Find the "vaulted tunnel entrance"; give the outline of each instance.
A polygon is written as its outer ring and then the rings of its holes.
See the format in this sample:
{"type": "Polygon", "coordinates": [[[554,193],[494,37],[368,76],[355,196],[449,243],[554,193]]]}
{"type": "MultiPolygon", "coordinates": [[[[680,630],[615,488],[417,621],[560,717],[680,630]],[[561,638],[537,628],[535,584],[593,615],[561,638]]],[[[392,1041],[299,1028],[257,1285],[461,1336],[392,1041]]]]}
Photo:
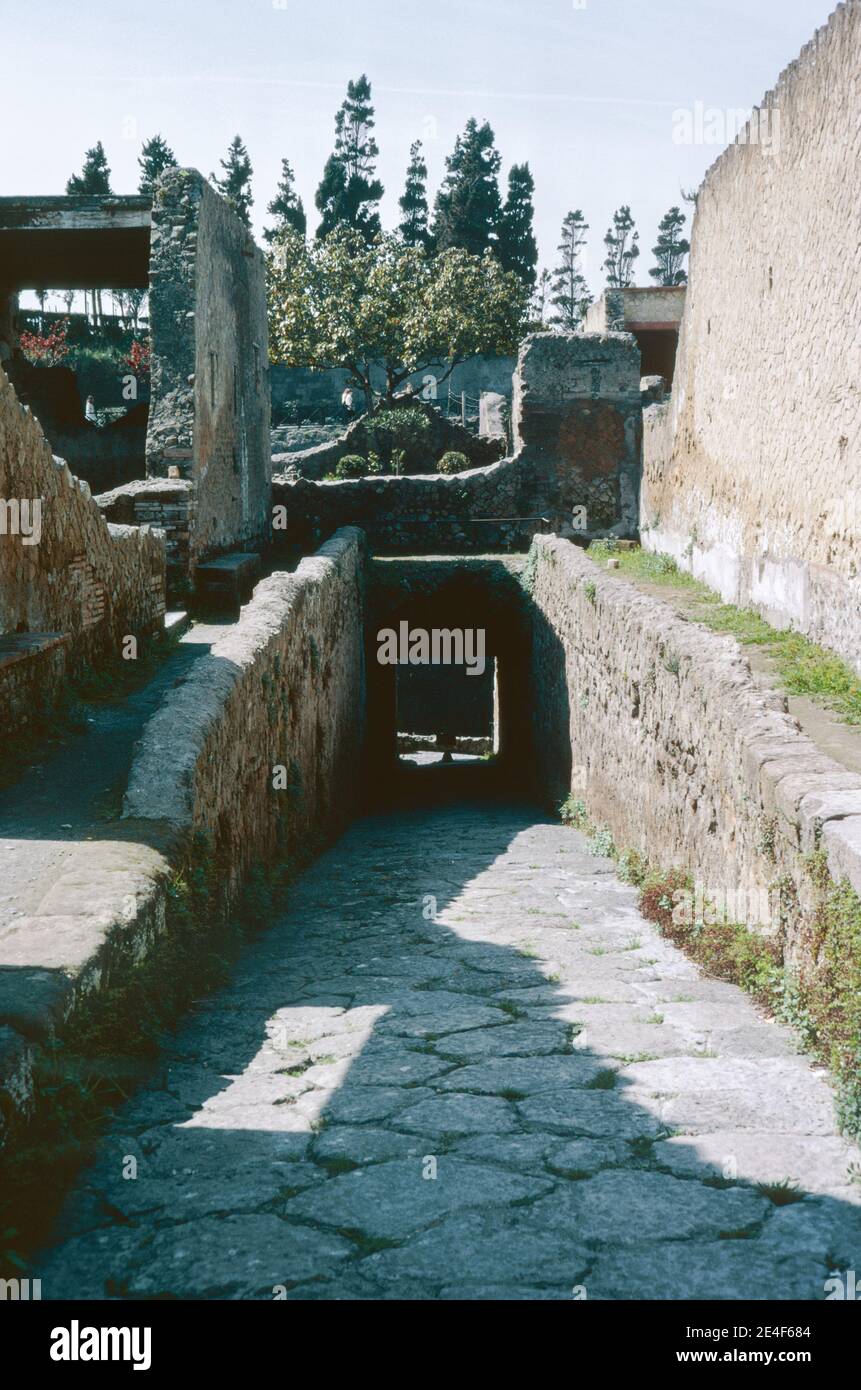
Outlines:
{"type": "Polygon", "coordinates": [[[449,556],[421,558],[378,558],[372,563],[366,629],[369,763],[372,801],[379,803],[457,799],[467,796],[531,796],[532,741],[529,687],[531,624],[528,599],[521,585],[525,556],[449,556]]]}

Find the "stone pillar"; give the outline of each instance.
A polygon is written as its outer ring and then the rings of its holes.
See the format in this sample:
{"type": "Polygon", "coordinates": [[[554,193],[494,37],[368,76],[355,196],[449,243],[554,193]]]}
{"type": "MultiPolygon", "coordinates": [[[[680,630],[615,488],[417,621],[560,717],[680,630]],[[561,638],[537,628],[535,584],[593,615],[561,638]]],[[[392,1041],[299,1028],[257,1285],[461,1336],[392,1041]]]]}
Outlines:
{"type": "Polygon", "coordinates": [[[536,482],[531,503],[551,517],[555,528],[565,534],[564,520],[583,531],[586,537],[611,533],[629,537],[637,532],[642,432],[639,349],[632,335],[624,333],[590,334],[531,334],[522,344],[514,380],[513,415],[514,443],[518,458],[528,466],[536,482]],[[574,508],[585,508],[585,516],[574,508]]]}
{"type": "Polygon", "coordinates": [[[201,561],[236,550],[255,550],[269,539],[271,508],[271,459],[269,393],[268,332],[264,257],[247,228],[196,170],[172,168],[159,179],[153,197],[150,279],[150,318],[152,341],[152,381],[146,452],[148,477],[168,477],[174,468],[193,483],[194,493],[189,559],[191,572],[201,561]]]}

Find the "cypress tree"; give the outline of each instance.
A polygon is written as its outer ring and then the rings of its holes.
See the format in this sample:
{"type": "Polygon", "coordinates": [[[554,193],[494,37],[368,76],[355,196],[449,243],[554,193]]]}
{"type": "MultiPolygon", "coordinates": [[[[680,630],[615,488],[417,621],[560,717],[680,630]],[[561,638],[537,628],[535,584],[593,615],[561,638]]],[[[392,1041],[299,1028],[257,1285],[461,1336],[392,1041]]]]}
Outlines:
{"type": "Polygon", "coordinates": [[[530,290],[535,286],[538,249],[533,229],[534,211],[532,197],[534,190],[534,180],[528,164],[514,164],[510,171],[507,197],[501,214],[498,238],[498,253],[504,269],[515,272],[530,290]]]}
{"type": "Polygon", "coordinates": [[[690,250],[690,243],[680,235],[687,219],[678,206],[673,206],[660,222],[657,243],[653,249],[657,264],[649,272],[650,276],[663,286],[674,286],[686,283],[687,276],[683,266],[684,258],[690,250]]]}
{"type": "Polygon", "coordinates": [[[428,228],[428,206],[426,188],[428,169],[422,154],[422,146],[420,141],[415,141],[410,147],[410,160],[407,171],[404,192],[399,201],[401,212],[399,231],[406,245],[429,247],[431,239],[428,228]]]}
{"type": "Polygon", "coordinates": [[[138,162],[141,173],[139,188],[139,193],[151,195],[156,181],[167,168],[178,167],[178,162],[173,152],[161,136],[157,134],[143,144],[138,162]]]}
{"type": "Polygon", "coordinates": [[[501,160],[495,145],[494,133],[486,121],[480,127],[474,118],[470,118],[462,136],[458,136],[452,153],[446,160],[447,173],[435,202],[432,233],[436,250],[459,247],[477,255],[496,247],[501,211],[498,177],[501,160]]]}
{"type": "Polygon", "coordinates": [[[336,116],[336,135],[334,152],[328,159],[315,201],[322,218],[316,234],[318,238],[326,237],[338,226],[353,227],[369,240],[381,230],[378,205],[384,191],[383,185],[375,175],[378,146],[372,133],[375,123],[374,108],[371,102],[371,85],[364,73],[357,81],[348,82],[347,96],[336,116]]]}
{"type": "Polygon", "coordinates": [[[551,303],[555,310],[550,322],[565,331],[574,331],[579,327],[591,298],[581,265],[581,253],[589,227],[579,209],[568,213],[562,224],[561,239],[558,249],[560,260],[552,276],[551,289],[551,303]]]}
{"type": "Polygon", "coordinates": [[[275,225],[263,231],[263,238],[270,243],[285,229],[291,228],[304,237],[306,233],[307,219],[302,201],[296,192],[293,170],[288,159],[282,159],[282,173],[275,197],[267,206],[267,211],[275,220],[275,225]]]}
{"type": "Polygon", "coordinates": [[[212,182],[244,224],[250,227],[250,211],[253,201],[250,182],[253,171],[247,151],[240,137],[236,135],[229,145],[226,159],[220,161],[224,174],[221,178],[211,175],[212,182]]]}

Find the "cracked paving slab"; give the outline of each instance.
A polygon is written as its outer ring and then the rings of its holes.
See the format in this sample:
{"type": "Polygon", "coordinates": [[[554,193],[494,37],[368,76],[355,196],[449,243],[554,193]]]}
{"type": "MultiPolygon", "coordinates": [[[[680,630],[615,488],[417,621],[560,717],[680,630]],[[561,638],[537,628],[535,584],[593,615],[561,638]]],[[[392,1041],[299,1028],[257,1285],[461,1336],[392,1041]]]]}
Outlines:
{"type": "Polygon", "coordinates": [[[638,914],[635,890],[615,879],[610,862],[591,856],[582,835],[523,808],[494,805],[436,809],[360,821],[295,884],[286,914],[243,955],[227,988],[202,1003],[165,1047],[158,1074],[120,1111],[92,1166],[80,1175],[38,1269],[45,1298],[200,1298],[386,1299],[497,1299],[624,1298],[822,1299],[832,1270],[861,1267],[861,1154],[837,1134],[828,1079],[737,988],[705,977],[638,914]]]}

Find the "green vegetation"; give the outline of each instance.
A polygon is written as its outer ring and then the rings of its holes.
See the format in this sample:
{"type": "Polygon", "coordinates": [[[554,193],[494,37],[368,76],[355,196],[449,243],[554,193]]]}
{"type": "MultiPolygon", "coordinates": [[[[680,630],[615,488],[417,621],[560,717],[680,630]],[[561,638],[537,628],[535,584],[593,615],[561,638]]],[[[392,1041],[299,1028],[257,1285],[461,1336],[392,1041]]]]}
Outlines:
{"type": "Polygon", "coordinates": [[[437,468],[440,473],[449,474],[454,474],[462,472],[468,469],[472,466],[470,461],[464,453],[457,451],[446,451],[438,461],[437,468]]]}
{"type": "Polygon", "coordinates": [[[741,924],[695,921],[680,924],[672,919],[676,892],[693,890],[693,880],[681,869],[647,871],[640,884],[640,911],[657,925],[662,935],[675,942],[712,977],[738,984],[784,1023],[793,1028],[806,1052],[830,1068],[837,1084],[837,1114],[841,1129],[854,1138],[861,1136],[861,900],[846,880],[836,885],[831,879],[822,853],[808,857],[806,866],[819,895],[818,906],[805,932],[805,964],[796,969],[785,964],[781,941],[761,936],[741,924]]]}
{"type": "Polygon", "coordinates": [[[286,229],[269,256],[270,341],[273,360],[292,366],[344,368],[369,401],[380,396],[390,405],[411,376],[446,364],[437,381],[443,383],[458,363],[475,354],[505,355],[516,350],[527,310],[528,289],[514,272],[505,271],[491,249],[478,256],[458,246],[429,255],[421,245],[407,245],[396,235],[379,233],[367,240],[361,231],[340,225],[310,246],[293,228],[286,229]],[[377,391],[373,363],[381,363],[385,374],[385,390],[377,391]]]}
{"type": "Polygon", "coordinates": [[[805,1194],[799,1189],[797,1184],[788,1178],[770,1183],[762,1183],[757,1185],[757,1191],[769,1200],[776,1206],[790,1205],[802,1201],[805,1194]]]}
{"type": "Polygon", "coordinates": [[[612,554],[619,562],[619,573],[635,581],[644,581],[684,590],[698,601],[688,612],[691,618],[711,630],[735,637],[741,645],[760,646],[774,659],[779,680],[788,693],[811,698],[836,713],[847,724],[861,724],[861,679],[846,662],[795,631],[775,629],[753,610],[722,603],[712,591],[679,568],[671,557],[638,549],[624,550],[611,549],[605,541],[595,541],[589,548],[589,555],[600,564],[612,554]]]}
{"type": "MultiPolygon", "coordinates": [[[[861,899],[846,879],[837,885],[831,878],[823,851],[809,855],[803,863],[817,897],[817,906],[805,928],[802,940],[806,964],[796,969],[785,964],[782,940],[758,934],[742,924],[695,920],[675,922],[672,915],[682,893],[694,901],[694,880],[685,869],[653,867],[641,850],[617,850],[606,827],[594,826],[583,800],[569,795],[558,809],[563,822],[587,835],[592,846],[600,839],[603,852],[616,860],[621,878],[639,889],[639,907],[644,917],[655,923],[661,934],[685,951],[711,977],[737,984],[782,1022],[793,1029],[806,1052],[829,1068],[836,1082],[836,1109],[839,1127],[852,1138],[861,1138],[861,899]]],[[[775,885],[785,902],[789,886],[782,881],[775,885]]],[[[662,1015],[655,1014],[648,1022],[662,1023],[662,1015]]]]}
{"type": "Polygon", "coordinates": [[[358,479],[381,471],[378,460],[375,469],[373,465],[374,461],[357,454],[346,454],[335,464],[334,478],[338,480],[358,479]]]}

